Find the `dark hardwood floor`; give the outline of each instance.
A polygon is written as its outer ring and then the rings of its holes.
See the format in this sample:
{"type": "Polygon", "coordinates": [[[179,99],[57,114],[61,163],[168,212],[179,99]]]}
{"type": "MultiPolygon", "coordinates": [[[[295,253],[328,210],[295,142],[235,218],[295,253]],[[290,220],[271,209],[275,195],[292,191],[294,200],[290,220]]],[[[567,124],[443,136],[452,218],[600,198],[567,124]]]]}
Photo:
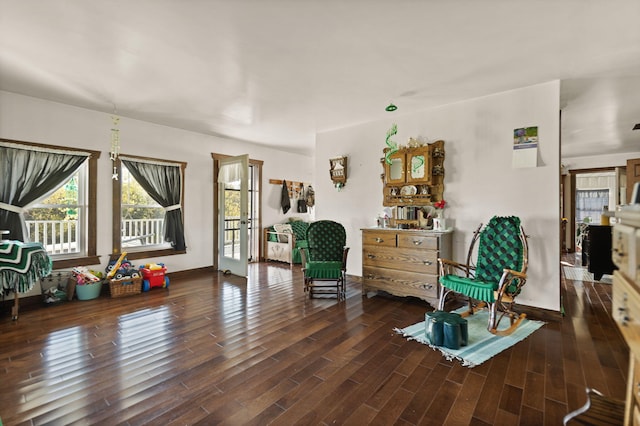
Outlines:
{"type": "Polygon", "coordinates": [[[566,315],[559,321],[551,321],[527,339],[472,370],[444,359],[439,352],[395,334],[392,329],[421,321],[429,307],[423,302],[382,296],[362,299],[359,283],[349,282],[346,301],[305,299],[299,267],[273,263],[252,264],[248,283],[238,277],[202,273],[186,279],[173,279],[170,287],[115,300],[104,295],[92,301],[74,301],[48,307],[23,309],[16,323],[6,311],[0,318],[0,417],[5,426],[40,424],[166,425],[170,424],[289,425],[295,424],[504,425],[515,424],[560,425],[565,414],[585,404],[585,387],[594,387],[609,396],[624,399],[628,358],[627,348],[610,316],[611,285],[584,281],[568,281],[563,284],[563,302],[566,315]]]}

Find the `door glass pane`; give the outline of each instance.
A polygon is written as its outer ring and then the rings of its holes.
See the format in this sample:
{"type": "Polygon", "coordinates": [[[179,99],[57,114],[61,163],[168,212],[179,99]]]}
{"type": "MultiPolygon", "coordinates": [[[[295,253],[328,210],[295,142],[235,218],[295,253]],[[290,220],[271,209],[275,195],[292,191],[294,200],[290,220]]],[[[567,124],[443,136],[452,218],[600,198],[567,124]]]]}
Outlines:
{"type": "Polygon", "coordinates": [[[424,155],[415,155],[411,157],[411,179],[420,179],[424,178],[425,174],[425,159],[424,155]]]}
{"type": "Polygon", "coordinates": [[[402,178],[402,166],[403,168],[402,160],[399,158],[393,158],[391,159],[392,163],[389,168],[390,170],[390,179],[396,181],[394,180],[398,180],[402,178]]]}
{"type": "Polygon", "coordinates": [[[226,183],[224,193],[224,244],[224,257],[236,259],[240,260],[240,182],[226,183]]]}
{"type": "Polygon", "coordinates": [[[259,176],[258,169],[259,166],[250,164],[249,167],[249,178],[248,182],[249,188],[249,195],[248,200],[249,204],[248,231],[248,262],[255,262],[259,260],[259,241],[260,231],[258,228],[259,222],[259,183],[256,178],[259,176]]]}

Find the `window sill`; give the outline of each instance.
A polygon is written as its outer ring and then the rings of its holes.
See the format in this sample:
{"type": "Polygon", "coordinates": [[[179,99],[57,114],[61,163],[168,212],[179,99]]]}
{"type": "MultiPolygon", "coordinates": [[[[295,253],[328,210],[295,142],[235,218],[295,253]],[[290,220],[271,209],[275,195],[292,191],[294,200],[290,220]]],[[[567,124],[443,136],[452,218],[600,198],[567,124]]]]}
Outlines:
{"type": "Polygon", "coordinates": [[[67,258],[68,259],[53,260],[53,269],[57,270],[69,268],[76,266],[99,265],[100,261],[99,256],[87,256],[89,257],[67,258]]]}
{"type": "MultiPolygon", "coordinates": [[[[127,259],[129,260],[144,259],[156,257],[176,255],[182,254],[186,254],[186,250],[178,251],[170,248],[168,249],[162,249],[145,251],[127,252],[127,259]]],[[[111,255],[111,259],[116,259],[119,257],[119,253],[115,253],[111,255]]]]}

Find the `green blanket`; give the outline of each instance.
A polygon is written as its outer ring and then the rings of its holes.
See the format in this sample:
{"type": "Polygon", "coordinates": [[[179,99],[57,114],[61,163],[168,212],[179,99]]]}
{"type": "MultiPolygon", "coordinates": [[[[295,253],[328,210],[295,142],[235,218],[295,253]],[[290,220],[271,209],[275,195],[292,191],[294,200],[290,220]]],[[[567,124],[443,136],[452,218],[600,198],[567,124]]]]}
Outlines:
{"type": "Polygon", "coordinates": [[[0,242],[0,296],[4,296],[9,293],[16,291],[19,293],[25,293],[32,289],[35,283],[42,278],[50,274],[52,267],[52,262],[44,248],[40,243],[25,243],[18,241],[0,242]]]}

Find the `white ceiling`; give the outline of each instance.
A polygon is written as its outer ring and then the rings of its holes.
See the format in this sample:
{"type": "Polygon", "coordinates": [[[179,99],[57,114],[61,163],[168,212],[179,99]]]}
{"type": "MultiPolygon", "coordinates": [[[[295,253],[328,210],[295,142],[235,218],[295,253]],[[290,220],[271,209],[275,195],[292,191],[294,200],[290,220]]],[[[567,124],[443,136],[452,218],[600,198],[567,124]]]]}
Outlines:
{"type": "Polygon", "coordinates": [[[0,0],[0,89],[82,107],[209,134],[222,135],[308,154],[313,152],[316,133],[382,118],[389,101],[397,105],[399,114],[558,79],[562,81],[562,143],[563,157],[640,151],[640,131],[631,132],[634,123],[640,123],[640,0],[214,0],[93,0],[0,0]]]}

